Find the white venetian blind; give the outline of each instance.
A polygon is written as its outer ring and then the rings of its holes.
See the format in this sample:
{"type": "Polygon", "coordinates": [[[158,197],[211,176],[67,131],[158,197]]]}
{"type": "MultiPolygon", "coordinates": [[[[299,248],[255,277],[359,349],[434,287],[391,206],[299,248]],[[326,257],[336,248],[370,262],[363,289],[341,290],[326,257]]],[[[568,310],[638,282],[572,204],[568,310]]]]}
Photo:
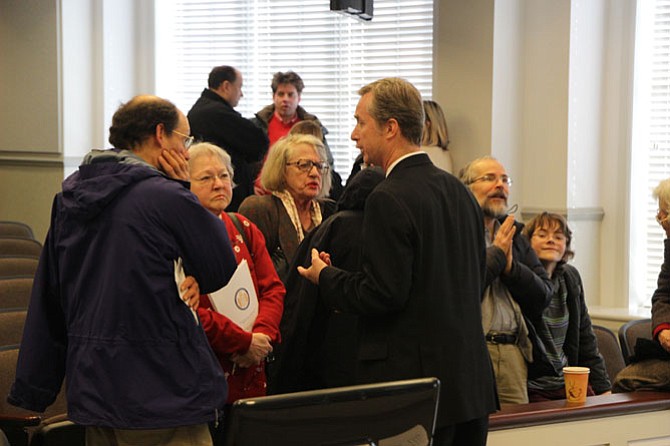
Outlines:
{"type": "Polygon", "coordinates": [[[159,95],[171,99],[186,113],[207,85],[207,76],[213,66],[230,65],[239,69],[244,75],[243,98],[236,109],[248,118],[272,101],[270,83],[274,72],[293,70],[301,76],[305,84],[301,104],[306,110],[318,116],[329,131],[327,138],[335,159],[337,170],[345,179],[358,152],[349,136],[354,125],[353,114],[358,99],[357,90],[362,86],[381,77],[396,76],[406,78],[417,86],[425,98],[432,97],[433,0],[375,0],[373,21],[365,22],[329,10],[329,0],[156,0],[157,66],[157,91],[159,95]]]}
{"type": "Polygon", "coordinates": [[[635,80],[633,118],[634,124],[631,163],[631,257],[630,261],[631,277],[631,308],[649,306],[663,259],[663,240],[666,236],[655,219],[658,202],[652,198],[652,191],[660,181],[670,177],[670,0],[646,0],[638,2],[635,56],[635,80]]]}

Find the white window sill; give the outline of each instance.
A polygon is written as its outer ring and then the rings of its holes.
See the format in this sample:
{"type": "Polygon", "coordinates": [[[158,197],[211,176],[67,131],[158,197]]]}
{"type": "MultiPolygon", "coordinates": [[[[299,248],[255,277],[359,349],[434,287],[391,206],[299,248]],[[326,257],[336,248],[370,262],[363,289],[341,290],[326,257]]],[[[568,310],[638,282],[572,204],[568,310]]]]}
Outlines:
{"type": "Polygon", "coordinates": [[[651,316],[651,308],[640,308],[636,309],[607,307],[593,306],[589,306],[589,314],[592,319],[609,320],[609,321],[626,322],[632,320],[650,318],[651,316]]]}

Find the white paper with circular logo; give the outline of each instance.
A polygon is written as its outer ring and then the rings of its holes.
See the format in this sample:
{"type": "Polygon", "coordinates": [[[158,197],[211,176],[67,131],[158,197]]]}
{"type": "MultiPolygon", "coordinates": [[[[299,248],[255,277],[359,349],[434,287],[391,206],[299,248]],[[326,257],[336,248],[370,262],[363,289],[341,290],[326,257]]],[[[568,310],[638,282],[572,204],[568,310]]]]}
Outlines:
{"type": "Polygon", "coordinates": [[[216,311],[226,316],[243,329],[248,332],[252,331],[255,320],[258,314],[258,300],[253,282],[247,262],[244,258],[239,264],[228,284],[219,290],[209,294],[210,301],[216,311]]]}
{"type": "MultiPolygon", "coordinates": [[[[183,301],[183,297],[187,290],[180,290],[181,284],[185,280],[186,276],[183,268],[181,256],[177,260],[173,261],[174,265],[174,275],[175,281],[179,295],[183,303],[188,306],[188,303],[183,301]]],[[[194,317],[196,325],[199,325],[199,319],[196,312],[190,307],[189,307],[194,317]]]]}

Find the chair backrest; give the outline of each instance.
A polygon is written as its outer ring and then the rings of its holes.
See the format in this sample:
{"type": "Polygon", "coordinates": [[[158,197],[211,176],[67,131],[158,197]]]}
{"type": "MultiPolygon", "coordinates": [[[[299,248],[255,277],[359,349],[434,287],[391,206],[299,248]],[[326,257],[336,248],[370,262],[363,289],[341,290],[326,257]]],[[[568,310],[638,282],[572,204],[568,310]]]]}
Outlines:
{"type": "Polygon", "coordinates": [[[39,257],[42,250],[42,245],[38,241],[30,239],[13,237],[2,237],[0,240],[0,255],[7,256],[28,256],[39,257]]]}
{"type": "Polygon", "coordinates": [[[615,333],[606,327],[596,325],[591,326],[597,338],[599,352],[604,357],[607,372],[611,382],[613,382],[616,376],[625,366],[624,358],[615,333]]]}
{"type": "Polygon", "coordinates": [[[21,343],[22,335],[25,323],[27,313],[27,309],[8,309],[6,310],[0,310],[0,346],[12,345],[21,343]]]}
{"type": "Polygon", "coordinates": [[[24,223],[15,221],[0,221],[0,237],[12,237],[34,239],[34,234],[30,226],[24,223]]]}
{"type": "Polygon", "coordinates": [[[19,349],[18,345],[0,347],[0,395],[3,395],[0,399],[0,427],[6,435],[11,445],[16,446],[27,445],[29,436],[27,429],[30,426],[35,426],[39,424],[40,418],[38,414],[10,405],[6,400],[6,396],[9,392],[14,381],[19,349]]]}
{"type": "Polygon", "coordinates": [[[331,445],[416,444],[429,444],[434,434],[440,383],[437,378],[417,379],[378,383],[291,393],[237,400],[231,407],[226,423],[226,446],[253,446],[280,443],[296,446],[331,445]]]}
{"type": "Polygon", "coordinates": [[[623,325],[619,329],[618,334],[622,350],[626,364],[630,364],[630,358],[634,353],[634,348],[638,338],[643,338],[652,339],[651,319],[646,319],[632,320],[623,325]]]}
{"type": "Polygon", "coordinates": [[[25,277],[20,277],[4,278],[0,279],[0,308],[8,309],[11,308],[27,308],[30,300],[31,293],[33,282],[33,277],[23,276],[25,277]]]}
{"type": "Polygon", "coordinates": [[[35,431],[37,426],[43,420],[60,415],[66,416],[67,409],[67,405],[65,393],[65,385],[63,385],[53,404],[43,413],[38,413],[22,409],[11,405],[6,401],[6,397],[9,393],[14,382],[19,351],[19,345],[0,346],[0,396],[0,416],[0,429],[3,429],[9,438],[12,445],[27,445],[30,433],[35,431]],[[2,422],[2,418],[8,416],[16,417],[17,420],[8,425],[12,428],[11,432],[7,432],[2,422]]]}
{"type": "Polygon", "coordinates": [[[34,276],[39,262],[38,258],[31,256],[0,256],[0,279],[3,278],[18,276],[34,276]]]}

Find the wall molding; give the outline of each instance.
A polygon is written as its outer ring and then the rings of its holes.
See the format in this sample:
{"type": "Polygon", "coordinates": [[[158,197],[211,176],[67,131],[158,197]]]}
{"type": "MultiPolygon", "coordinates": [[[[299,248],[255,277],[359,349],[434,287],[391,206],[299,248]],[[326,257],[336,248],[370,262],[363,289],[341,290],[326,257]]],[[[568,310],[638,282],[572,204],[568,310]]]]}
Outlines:
{"type": "Polygon", "coordinates": [[[604,211],[602,207],[586,207],[564,208],[549,208],[525,207],[520,210],[523,222],[531,219],[542,212],[546,211],[562,215],[570,221],[590,221],[599,222],[603,220],[604,216],[604,211]]]}
{"type": "Polygon", "coordinates": [[[0,166],[29,167],[57,167],[62,168],[64,164],[64,159],[62,154],[57,154],[51,155],[43,153],[5,152],[0,151],[0,166]]]}

